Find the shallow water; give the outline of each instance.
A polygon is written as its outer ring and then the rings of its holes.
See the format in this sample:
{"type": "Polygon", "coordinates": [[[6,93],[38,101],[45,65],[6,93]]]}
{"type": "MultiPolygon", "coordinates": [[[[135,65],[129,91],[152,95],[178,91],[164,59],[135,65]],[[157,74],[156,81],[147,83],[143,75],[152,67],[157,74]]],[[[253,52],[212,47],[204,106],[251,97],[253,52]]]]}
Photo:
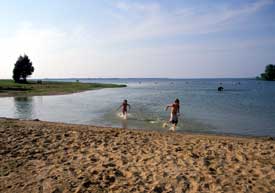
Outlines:
{"type": "Polygon", "coordinates": [[[12,97],[0,98],[0,116],[27,119],[38,119],[42,120],[96,125],[118,127],[141,128],[157,130],[165,130],[162,126],[165,121],[169,118],[169,113],[164,110],[165,106],[169,103],[173,102],[177,96],[181,102],[181,113],[180,120],[177,131],[190,132],[247,135],[260,136],[270,135],[275,137],[275,82],[260,81],[245,79],[185,79],[178,80],[162,79],[87,79],[80,82],[96,82],[125,83],[129,86],[125,88],[104,89],[67,95],[53,96],[19,97],[12,97]],[[127,121],[121,118],[116,110],[121,103],[123,99],[127,99],[131,106],[127,121]],[[222,86],[226,89],[222,92],[216,91],[219,86],[222,86]]]}

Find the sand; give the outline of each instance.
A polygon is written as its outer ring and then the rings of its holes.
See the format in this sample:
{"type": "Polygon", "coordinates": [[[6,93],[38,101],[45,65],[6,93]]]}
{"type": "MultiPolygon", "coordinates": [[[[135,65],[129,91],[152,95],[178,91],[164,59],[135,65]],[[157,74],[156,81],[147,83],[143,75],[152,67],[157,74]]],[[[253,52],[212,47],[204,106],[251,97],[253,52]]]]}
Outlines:
{"type": "Polygon", "coordinates": [[[182,134],[170,132],[158,132],[126,129],[108,128],[37,121],[23,121],[0,118],[0,125],[0,192],[24,193],[29,192],[48,192],[52,193],[73,192],[194,192],[275,192],[275,141],[271,138],[253,138],[190,134],[182,134]]]}

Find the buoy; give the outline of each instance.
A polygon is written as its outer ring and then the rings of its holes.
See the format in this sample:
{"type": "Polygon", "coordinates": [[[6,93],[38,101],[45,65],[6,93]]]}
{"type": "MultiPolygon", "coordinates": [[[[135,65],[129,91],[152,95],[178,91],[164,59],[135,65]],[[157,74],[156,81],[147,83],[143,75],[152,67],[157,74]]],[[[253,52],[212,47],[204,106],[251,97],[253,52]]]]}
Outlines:
{"type": "Polygon", "coordinates": [[[223,91],[224,89],[224,88],[220,86],[219,88],[218,86],[218,91],[223,91]]]}

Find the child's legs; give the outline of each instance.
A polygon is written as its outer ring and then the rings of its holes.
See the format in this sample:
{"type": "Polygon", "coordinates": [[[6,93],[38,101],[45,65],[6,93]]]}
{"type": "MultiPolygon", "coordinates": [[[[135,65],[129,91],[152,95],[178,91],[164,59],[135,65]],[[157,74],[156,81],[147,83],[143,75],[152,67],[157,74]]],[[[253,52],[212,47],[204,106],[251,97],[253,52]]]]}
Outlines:
{"type": "Polygon", "coordinates": [[[127,119],[127,111],[122,111],[124,119],[127,119]]]}
{"type": "Polygon", "coordinates": [[[177,127],[178,121],[177,119],[173,120],[172,121],[172,122],[174,129],[177,127]]]}

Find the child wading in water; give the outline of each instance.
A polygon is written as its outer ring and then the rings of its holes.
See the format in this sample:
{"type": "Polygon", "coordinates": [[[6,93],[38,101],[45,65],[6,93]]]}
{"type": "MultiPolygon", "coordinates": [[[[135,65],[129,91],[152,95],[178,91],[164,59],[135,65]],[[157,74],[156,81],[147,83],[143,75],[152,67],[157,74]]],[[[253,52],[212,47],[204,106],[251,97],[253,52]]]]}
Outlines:
{"type": "MultiPolygon", "coordinates": [[[[166,106],[166,110],[167,112],[168,108],[171,108],[171,113],[170,118],[168,122],[173,124],[173,128],[172,126],[169,130],[175,131],[176,127],[178,123],[178,117],[180,114],[180,103],[179,99],[176,99],[174,103],[166,106]]],[[[164,127],[166,127],[167,123],[166,124],[165,122],[164,127]]]]}
{"type": "Polygon", "coordinates": [[[122,114],[124,119],[127,119],[127,108],[128,106],[130,111],[130,106],[127,101],[128,100],[124,100],[122,104],[120,105],[118,109],[122,108],[120,109],[122,109],[122,114]]]}

